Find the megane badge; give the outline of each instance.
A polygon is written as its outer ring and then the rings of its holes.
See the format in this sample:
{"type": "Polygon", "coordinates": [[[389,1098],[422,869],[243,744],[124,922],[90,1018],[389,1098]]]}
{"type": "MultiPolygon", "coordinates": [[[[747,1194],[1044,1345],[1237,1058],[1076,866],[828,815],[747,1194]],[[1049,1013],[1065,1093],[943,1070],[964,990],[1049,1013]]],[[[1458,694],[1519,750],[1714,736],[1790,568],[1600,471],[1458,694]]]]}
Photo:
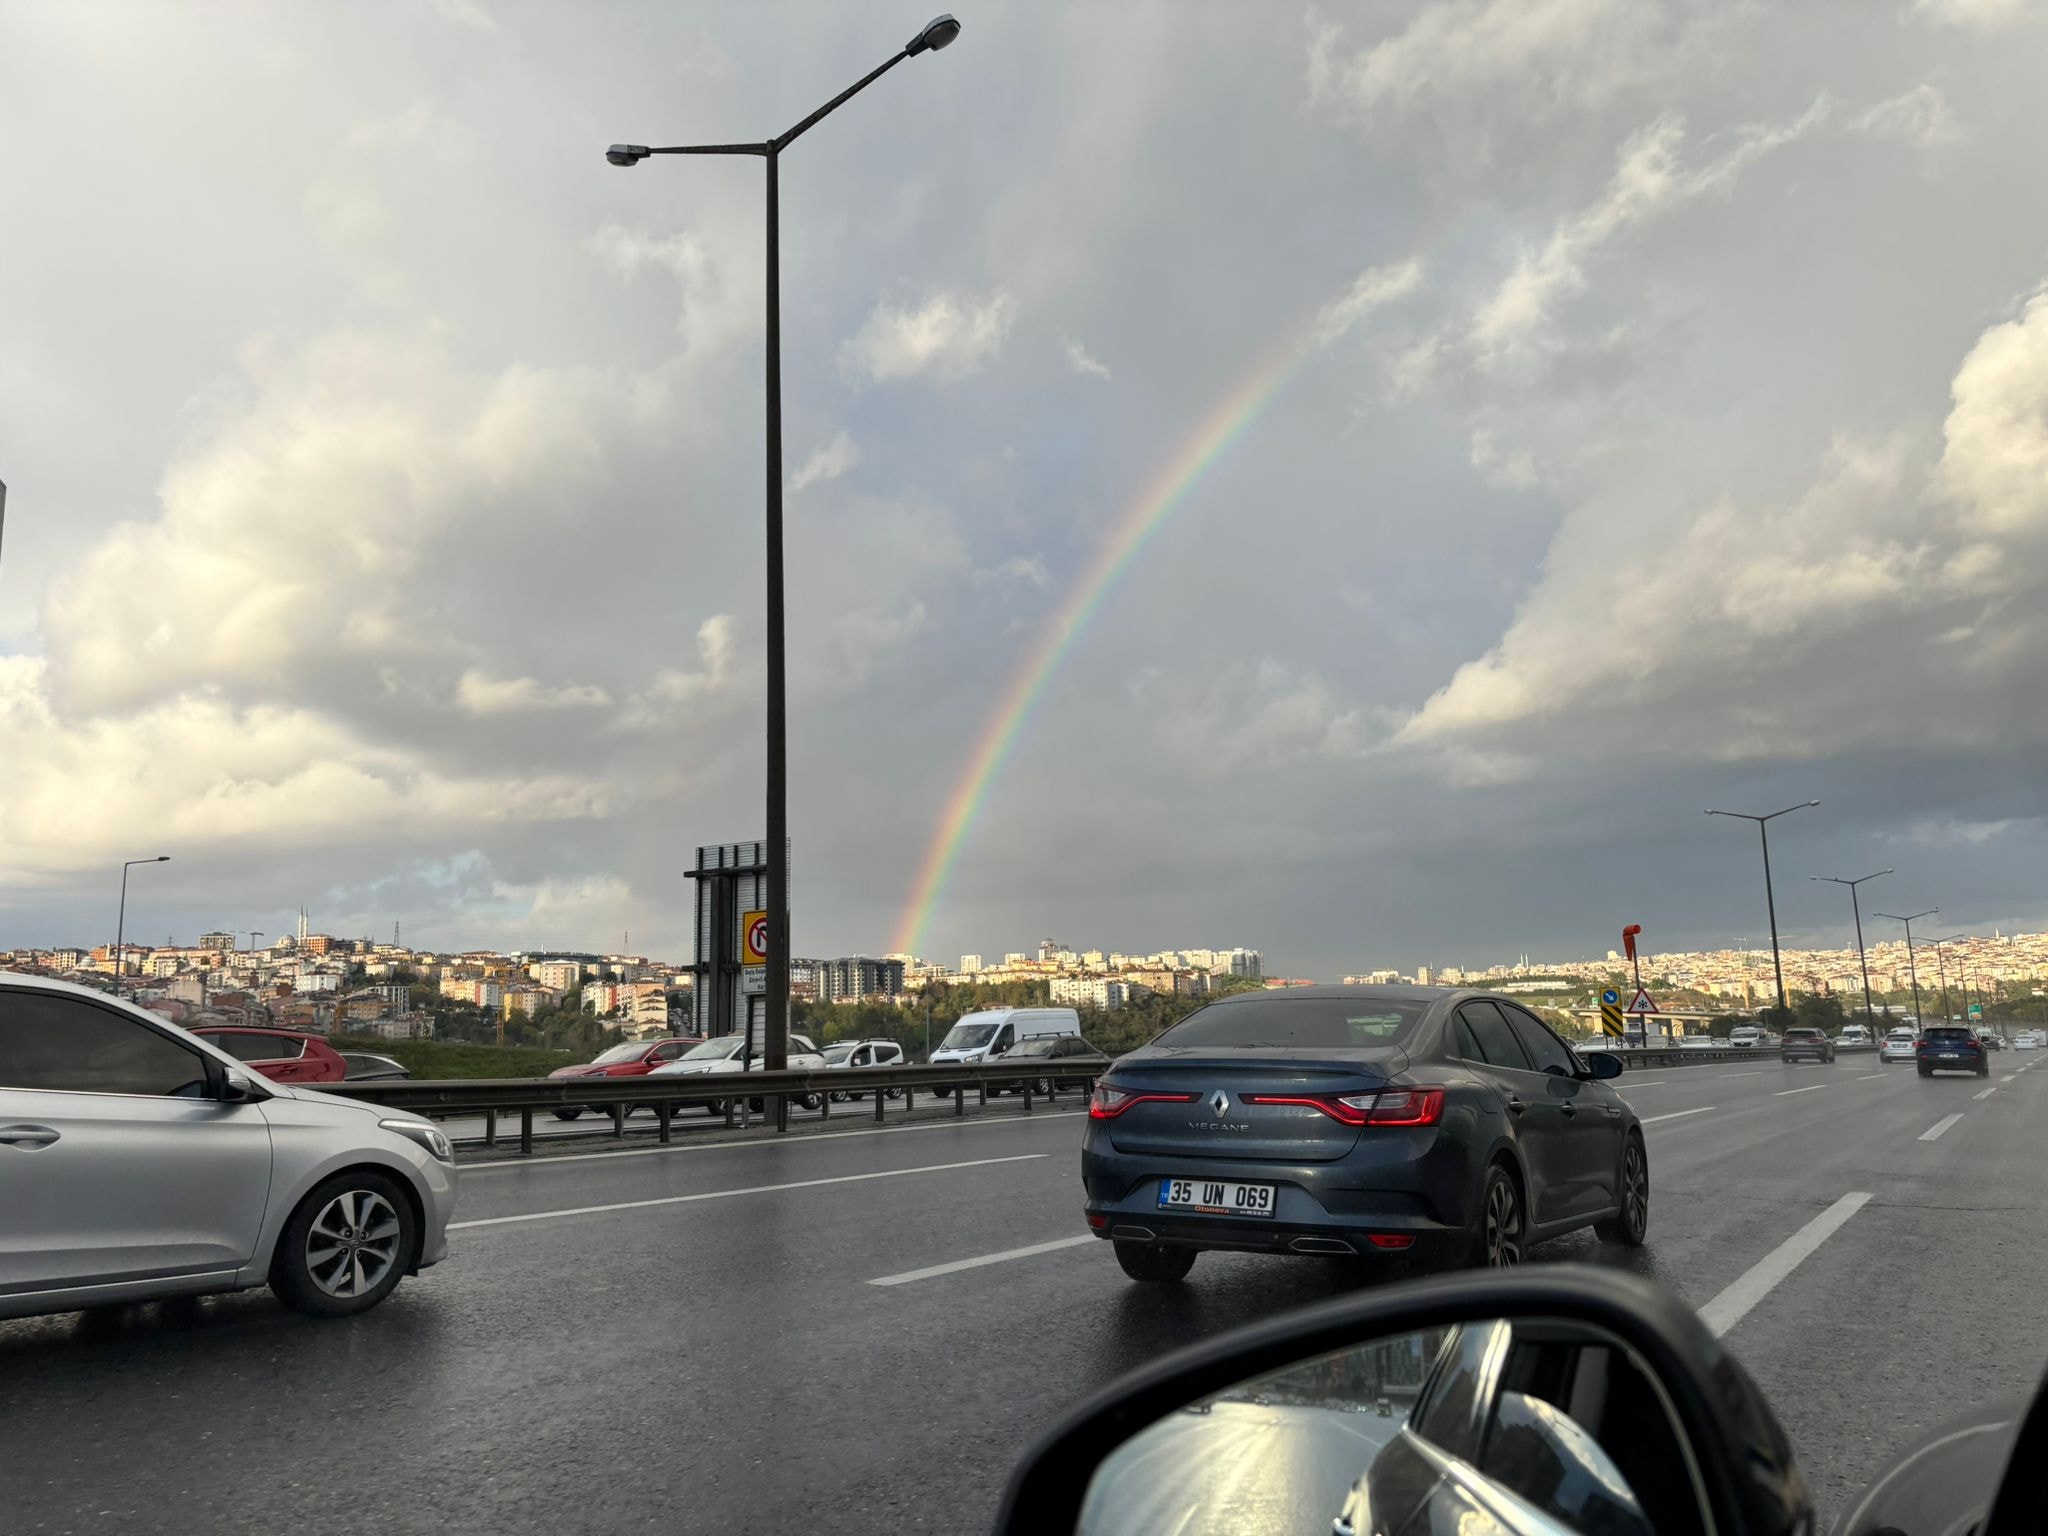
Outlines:
{"type": "Polygon", "coordinates": [[[1218,1117],[1224,1116],[1228,1113],[1231,1101],[1226,1093],[1219,1089],[1208,1102],[1212,1110],[1218,1117]]]}

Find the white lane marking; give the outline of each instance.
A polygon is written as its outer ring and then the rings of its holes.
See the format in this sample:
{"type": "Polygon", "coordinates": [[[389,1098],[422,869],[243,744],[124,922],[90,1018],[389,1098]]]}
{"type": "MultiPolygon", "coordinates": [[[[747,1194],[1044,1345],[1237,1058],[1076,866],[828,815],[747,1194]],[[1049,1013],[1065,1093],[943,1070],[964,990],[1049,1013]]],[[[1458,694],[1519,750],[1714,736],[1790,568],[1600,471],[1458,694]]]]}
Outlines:
{"type": "Polygon", "coordinates": [[[1633,1089],[1648,1088],[1660,1088],[1674,1085],[1670,1082],[1624,1082],[1620,1087],[1633,1089]]]}
{"type": "Polygon", "coordinates": [[[1874,1074],[1857,1078],[1856,1081],[1870,1081],[1883,1079],[1889,1075],[1881,1072],[1882,1073],[1874,1074]]]}
{"type": "Polygon", "coordinates": [[[1923,1141],[1932,1141],[1937,1139],[1962,1118],[1961,1113],[1949,1115],[1938,1121],[1917,1139],[1923,1141]]]}
{"type": "Polygon", "coordinates": [[[1982,1090],[1973,1096],[1974,1100],[1981,1101],[1988,1098],[1997,1091],[1996,1085],[1982,1090]]]}
{"type": "Polygon", "coordinates": [[[1822,1083],[1789,1090],[1776,1091],[1773,1096],[1784,1096],[1820,1090],[1831,1085],[1822,1083]]]}
{"type": "Polygon", "coordinates": [[[1700,1309],[1700,1318],[1716,1336],[1724,1335],[1866,1203],[1873,1197],[1867,1192],[1847,1193],[1773,1250],[1700,1309]]]}
{"type": "Polygon", "coordinates": [[[449,1230],[477,1228],[720,1199],[743,1195],[769,1193],[933,1172],[1043,1159],[1050,1154],[1023,1154],[1010,1156],[829,1177],[781,1183],[504,1216],[449,1223],[449,1230]]]}
{"type": "MultiPolygon", "coordinates": [[[[1012,1113],[995,1117],[957,1118],[918,1124],[840,1132],[821,1132],[746,1141],[723,1142],[579,1153],[558,1157],[519,1156],[503,1159],[459,1163],[461,1174],[493,1169],[570,1167],[596,1160],[769,1147],[792,1147],[815,1141],[996,1126],[1042,1124],[1051,1119],[1082,1116],[1079,1109],[1012,1113]]],[[[547,1144],[536,1136],[536,1146],[547,1144]]]]}
{"type": "Polygon", "coordinates": [[[1762,1069],[1753,1069],[1721,1074],[1716,1077],[1723,1079],[1754,1075],[1762,1075],[1762,1069]]]}
{"type": "Polygon", "coordinates": [[[1672,1112],[1643,1119],[1640,1123],[1647,1125],[1698,1114],[1710,1112],[1715,1106],[1707,1106],[1683,1111],[1672,1112]]]}
{"type": "Polygon", "coordinates": [[[867,1283],[877,1286],[895,1286],[956,1272],[991,1265],[1100,1241],[1093,1233],[1089,1233],[981,1256],[945,1263],[907,1272],[871,1279],[867,1283]]]}
{"type": "Polygon", "coordinates": [[[2016,1074],[2001,1077],[2000,1082],[2008,1084],[2015,1080],[2016,1074]]]}

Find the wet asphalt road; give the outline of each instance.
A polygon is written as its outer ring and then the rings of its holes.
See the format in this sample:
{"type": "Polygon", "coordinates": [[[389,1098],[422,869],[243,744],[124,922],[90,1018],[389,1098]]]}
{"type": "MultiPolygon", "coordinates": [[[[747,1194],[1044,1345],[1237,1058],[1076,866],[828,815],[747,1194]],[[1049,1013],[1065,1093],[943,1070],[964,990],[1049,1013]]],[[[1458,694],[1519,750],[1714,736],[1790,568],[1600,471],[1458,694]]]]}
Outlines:
{"type": "MultiPolygon", "coordinates": [[[[0,1324],[0,1375],[8,1405],[0,1446],[0,1528],[8,1532],[351,1532],[968,1531],[986,1527],[1003,1476],[1033,1436],[1079,1396],[1168,1347],[1356,1284],[1327,1260],[1204,1255],[1184,1287],[1136,1288],[1095,1240],[880,1288],[867,1281],[1079,1235],[1078,1115],[1071,1109],[874,1130],[853,1118],[825,1135],[466,1167],[453,1256],[361,1319],[319,1324],[285,1312],[265,1294],[0,1324]]],[[[1846,1192],[1873,1197],[1727,1334],[1785,1422],[1826,1519],[1832,1518],[1902,1442],[1978,1401],[2032,1389],[2048,1360],[2048,1313],[2031,1294],[2048,1244],[2048,1069],[2048,1053],[2002,1052],[1988,1084],[1847,1057],[1830,1066],[1696,1066],[1629,1078],[1623,1088],[1647,1122],[1653,1181],[1651,1243],[1633,1254],[1576,1235],[1531,1255],[1637,1267],[1701,1306],[1846,1192]]]]}

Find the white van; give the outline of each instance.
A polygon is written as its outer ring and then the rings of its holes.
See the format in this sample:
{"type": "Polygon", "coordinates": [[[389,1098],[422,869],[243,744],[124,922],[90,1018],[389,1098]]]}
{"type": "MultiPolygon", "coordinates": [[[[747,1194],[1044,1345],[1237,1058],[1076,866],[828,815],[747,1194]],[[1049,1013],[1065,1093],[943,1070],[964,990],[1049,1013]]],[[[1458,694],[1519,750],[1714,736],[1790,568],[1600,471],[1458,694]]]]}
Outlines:
{"type": "MultiPolygon", "coordinates": [[[[1078,1011],[1070,1007],[1021,1008],[1001,1007],[963,1014],[929,1055],[931,1065],[972,1064],[993,1060],[1024,1039],[1044,1035],[1082,1036],[1078,1011]]],[[[951,1089],[942,1087],[933,1089],[939,1097],[950,1097],[951,1089]]]]}

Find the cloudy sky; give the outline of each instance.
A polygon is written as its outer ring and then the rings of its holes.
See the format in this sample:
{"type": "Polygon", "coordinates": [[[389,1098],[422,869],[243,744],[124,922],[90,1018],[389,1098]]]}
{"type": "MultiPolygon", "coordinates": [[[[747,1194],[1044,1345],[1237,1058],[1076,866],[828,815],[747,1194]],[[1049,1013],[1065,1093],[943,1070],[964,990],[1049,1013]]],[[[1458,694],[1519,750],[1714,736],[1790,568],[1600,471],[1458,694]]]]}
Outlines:
{"type": "MultiPolygon", "coordinates": [[[[1981,930],[2048,922],[2048,376],[2047,17],[2021,0],[1727,6],[1588,0],[1406,4],[962,4],[962,39],[901,67],[789,152],[782,177],[795,948],[807,954],[886,949],[973,754],[1112,541],[1223,412],[1244,414],[1073,636],[970,823],[920,942],[933,959],[1033,944],[1256,945],[1283,974],[1603,952],[1636,920],[1657,948],[1757,941],[1764,921],[1754,835],[1701,810],[1823,802],[1774,825],[1787,938],[1838,942],[1847,903],[1805,877],[1897,866],[1868,903],[1981,930]]],[[[0,477],[11,487],[0,564],[0,946],[108,939],[121,859],[168,852],[130,891],[130,934],[287,928],[302,903],[326,931],[458,943],[634,949],[687,959],[690,848],[761,833],[761,164],[743,159],[606,166],[606,143],[760,139],[787,126],[899,46],[924,16],[833,4],[0,4],[0,477]]]]}

